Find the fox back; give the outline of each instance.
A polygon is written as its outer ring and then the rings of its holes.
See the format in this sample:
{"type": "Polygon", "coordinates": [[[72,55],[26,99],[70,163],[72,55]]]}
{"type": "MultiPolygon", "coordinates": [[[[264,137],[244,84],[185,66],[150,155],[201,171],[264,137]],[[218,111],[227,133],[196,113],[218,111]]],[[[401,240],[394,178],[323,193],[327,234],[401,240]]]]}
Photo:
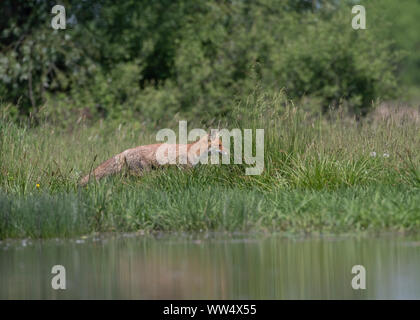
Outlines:
{"type": "Polygon", "coordinates": [[[86,176],[82,178],[79,184],[81,186],[85,186],[93,176],[97,180],[107,176],[121,172],[125,167],[129,171],[135,174],[140,174],[144,171],[164,166],[166,164],[175,164],[181,167],[191,167],[197,164],[199,159],[213,153],[226,154],[219,135],[205,135],[196,142],[189,144],[155,144],[139,146],[134,148],[128,149],[112,157],[101,164],[86,176]],[[173,161],[169,161],[171,157],[173,161]]]}

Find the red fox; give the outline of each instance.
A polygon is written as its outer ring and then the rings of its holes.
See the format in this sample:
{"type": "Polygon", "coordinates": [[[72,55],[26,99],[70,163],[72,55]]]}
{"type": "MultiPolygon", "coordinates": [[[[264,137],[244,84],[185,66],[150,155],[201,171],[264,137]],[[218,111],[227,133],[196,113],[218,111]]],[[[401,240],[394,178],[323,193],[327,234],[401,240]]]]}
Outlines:
{"type": "Polygon", "coordinates": [[[188,144],[155,144],[139,146],[134,148],[128,149],[114,156],[101,164],[90,173],[81,179],[79,186],[85,186],[93,176],[97,180],[107,176],[121,172],[125,168],[132,172],[137,173],[163,166],[164,160],[173,155],[177,164],[184,164],[183,167],[192,167],[197,164],[199,159],[210,154],[227,154],[222,144],[219,134],[215,133],[214,135],[207,134],[194,143],[188,144]]]}

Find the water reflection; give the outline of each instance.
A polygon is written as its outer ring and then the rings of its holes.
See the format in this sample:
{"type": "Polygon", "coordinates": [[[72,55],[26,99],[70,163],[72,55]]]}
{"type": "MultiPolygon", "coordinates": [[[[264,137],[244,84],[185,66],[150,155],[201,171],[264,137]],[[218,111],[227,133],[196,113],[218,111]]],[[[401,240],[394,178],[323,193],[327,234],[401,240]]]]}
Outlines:
{"type": "Polygon", "coordinates": [[[86,239],[35,241],[31,240],[7,241],[0,242],[0,299],[169,299],[385,299],[420,299],[420,238],[395,236],[369,238],[358,237],[289,238],[278,236],[208,234],[204,236],[177,235],[158,237],[128,235],[93,237],[86,239]],[[51,267],[58,264],[66,267],[67,289],[62,292],[51,289],[51,267]],[[367,270],[366,290],[353,290],[351,286],[352,267],[357,264],[363,265],[367,270]]]}

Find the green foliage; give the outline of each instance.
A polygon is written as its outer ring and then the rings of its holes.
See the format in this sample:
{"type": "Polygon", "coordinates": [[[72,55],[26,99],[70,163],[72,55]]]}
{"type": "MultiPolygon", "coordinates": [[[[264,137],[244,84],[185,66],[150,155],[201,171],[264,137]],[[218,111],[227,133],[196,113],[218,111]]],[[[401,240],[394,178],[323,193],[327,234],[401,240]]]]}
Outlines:
{"type": "MultiPolygon", "coordinates": [[[[267,77],[273,74],[273,79],[285,84],[288,94],[295,98],[307,95],[311,97],[316,97],[320,99],[324,111],[331,107],[336,108],[341,104],[345,105],[356,115],[365,115],[373,106],[375,98],[388,99],[396,96],[397,84],[394,75],[395,71],[394,64],[398,57],[391,52],[389,41],[378,41],[374,32],[358,31],[348,27],[351,17],[346,9],[335,12],[328,21],[320,20],[316,17],[311,15],[299,22],[294,28],[289,39],[284,42],[284,50],[279,50],[271,55],[273,62],[272,72],[267,70],[267,77]]],[[[375,25],[374,17],[369,17],[371,23],[375,25]]]]}
{"type": "Polygon", "coordinates": [[[420,39],[417,32],[420,28],[420,2],[411,0],[385,0],[381,1],[376,1],[368,7],[373,10],[376,8],[380,10],[384,13],[382,26],[382,31],[388,39],[394,39],[396,48],[404,51],[404,58],[398,66],[400,77],[404,85],[413,86],[418,86],[420,83],[420,57],[419,53],[420,43],[420,39]]]}
{"type": "Polygon", "coordinates": [[[36,112],[39,106],[46,102],[46,93],[65,92],[76,85],[83,86],[90,70],[95,66],[84,53],[83,46],[83,41],[80,41],[80,36],[70,27],[65,33],[54,30],[49,26],[52,16],[51,9],[56,3],[52,1],[16,1],[6,0],[1,3],[1,11],[10,13],[3,18],[0,36],[0,95],[1,99],[18,105],[21,113],[36,112]]]}
{"type": "Polygon", "coordinates": [[[69,27],[65,30],[53,31],[50,26],[52,1],[31,2],[5,0],[0,6],[5,12],[10,12],[3,24],[0,49],[0,97],[5,102],[18,103],[20,114],[37,113],[42,105],[48,110],[50,117],[74,122],[72,115],[88,114],[92,118],[130,119],[134,117],[152,123],[169,121],[176,115],[204,121],[231,116],[237,101],[246,96],[258,85],[272,93],[284,88],[290,97],[296,100],[306,96],[324,111],[343,104],[354,114],[365,115],[372,107],[372,102],[378,98],[387,99],[396,95],[396,66],[398,55],[387,34],[381,30],[384,8],[369,11],[369,30],[356,31],[351,28],[351,8],[347,2],[325,1],[228,1],[182,0],[139,1],[129,0],[119,3],[105,0],[92,2],[74,0],[65,3],[69,27]]]}

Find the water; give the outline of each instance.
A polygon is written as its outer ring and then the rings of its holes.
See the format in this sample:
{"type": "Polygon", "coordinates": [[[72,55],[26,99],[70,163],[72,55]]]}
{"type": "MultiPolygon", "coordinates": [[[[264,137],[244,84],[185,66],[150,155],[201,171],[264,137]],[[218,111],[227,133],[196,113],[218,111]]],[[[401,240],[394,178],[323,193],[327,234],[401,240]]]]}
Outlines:
{"type": "Polygon", "coordinates": [[[126,235],[93,237],[84,239],[36,241],[32,240],[0,241],[0,299],[7,299],[310,299],[420,299],[420,237],[385,236],[379,237],[339,237],[289,238],[278,236],[209,234],[201,236],[175,235],[155,237],[126,234],[126,235]],[[66,290],[54,290],[51,286],[53,265],[63,265],[66,270],[66,290]],[[354,265],[363,265],[366,270],[366,290],[354,290],[351,285],[354,275],[350,271],[354,265]]]}

